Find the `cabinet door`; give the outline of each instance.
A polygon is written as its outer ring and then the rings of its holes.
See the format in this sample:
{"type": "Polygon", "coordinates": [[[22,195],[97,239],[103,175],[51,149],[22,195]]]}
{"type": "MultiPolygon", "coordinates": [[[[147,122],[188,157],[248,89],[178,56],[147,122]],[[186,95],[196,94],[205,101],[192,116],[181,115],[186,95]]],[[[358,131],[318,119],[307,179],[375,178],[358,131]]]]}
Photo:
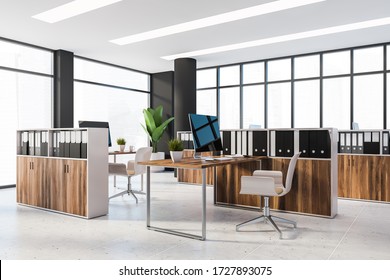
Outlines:
{"type": "Polygon", "coordinates": [[[60,159],[49,159],[47,166],[47,173],[48,179],[50,183],[49,184],[47,193],[48,199],[48,206],[47,208],[58,211],[65,212],[66,208],[66,160],[60,159]]]}
{"type": "Polygon", "coordinates": [[[87,180],[87,162],[82,160],[66,160],[67,169],[66,178],[66,212],[69,213],[82,216],[87,216],[87,180]]]}
{"type": "Polygon", "coordinates": [[[351,194],[352,190],[351,173],[351,156],[347,155],[338,155],[338,195],[339,197],[348,198],[352,198],[351,194]]]}
{"type": "Polygon", "coordinates": [[[47,181],[45,179],[45,167],[46,159],[42,158],[26,157],[17,157],[17,202],[20,203],[41,207],[46,207],[47,203],[46,194],[47,181]]]}

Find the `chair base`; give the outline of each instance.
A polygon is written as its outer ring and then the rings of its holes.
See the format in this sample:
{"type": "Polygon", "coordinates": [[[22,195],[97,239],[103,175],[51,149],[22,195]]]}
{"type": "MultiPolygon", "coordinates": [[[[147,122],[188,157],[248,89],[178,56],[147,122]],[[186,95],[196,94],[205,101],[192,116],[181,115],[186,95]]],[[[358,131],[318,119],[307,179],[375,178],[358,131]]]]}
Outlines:
{"type": "Polygon", "coordinates": [[[245,222],[241,223],[236,226],[236,231],[239,231],[240,228],[244,226],[261,222],[268,223],[279,233],[279,238],[282,239],[282,233],[278,226],[276,225],[275,221],[277,222],[291,224],[295,229],[296,227],[296,222],[276,216],[270,215],[269,203],[269,199],[268,197],[264,197],[265,203],[265,207],[264,205],[263,212],[264,214],[259,217],[254,218],[245,222]]]}
{"type": "Polygon", "coordinates": [[[130,178],[132,177],[128,177],[128,189],[119,193],[113,195],[109,197],[109,199],[116,198],[114,197],[122,196],[126,194],[131,195],[135,198],[137,205],[138,203],[138,199],[135,194],[139,194],[146,195],[146,193],[141,190],[141,191],[136,190],[132,190],[131,187],[131,183],[130,178]]]}

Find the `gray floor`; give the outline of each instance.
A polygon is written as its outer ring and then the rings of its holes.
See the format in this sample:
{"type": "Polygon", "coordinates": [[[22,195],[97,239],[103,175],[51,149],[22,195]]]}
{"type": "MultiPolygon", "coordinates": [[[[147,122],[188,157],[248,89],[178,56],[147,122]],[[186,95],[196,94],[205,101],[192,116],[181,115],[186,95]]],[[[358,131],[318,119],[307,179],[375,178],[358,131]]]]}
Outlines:
{"type": "MultiPolygon", "coordinates": [[[[390,259],[390,204],[339,200],[339,213],[335,219],[330,219],[284,213],[276,213],[280,216],[297,221],[298,229],[283,228],[284,240],[280,240],[275,232],[266,224],[253,225],[242,229],[246,232],[235,232],[235,225],[258,215],[258,212],[213,206],[212,187],[207,187],[207,241],[194,240],[147,230],[145,225],[146,209],[146,201],[144,197],[140,197],[138,206],[129,196],[116,198],[110,201],[109,215],[91,220],[86,220],[23,206],[18,206],[15,202],[15,189],[0,190],[0,259],[92,259],[139,259],[143,260],[178,259],[188,260],[193,259],[205,260],[210,259],[312,259],[318,260],[335,259],[390,259]]],[[[196,234],[200,233],[201,210],[200,206],[201,194],[199,186],[174,183],[173,173],[152,173],[152,225],[184,230],[196,234]]],[[[139,185],[139,179],[134,181],[135,186],[139,185]]]]}

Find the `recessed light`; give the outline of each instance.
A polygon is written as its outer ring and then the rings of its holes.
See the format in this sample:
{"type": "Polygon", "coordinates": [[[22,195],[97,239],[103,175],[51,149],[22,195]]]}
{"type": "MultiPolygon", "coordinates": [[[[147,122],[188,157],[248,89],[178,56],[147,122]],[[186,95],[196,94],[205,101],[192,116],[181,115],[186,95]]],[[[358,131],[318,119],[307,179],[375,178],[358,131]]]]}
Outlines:
{"type": "Polygon", "coordinates": [[[178,58],[189,57],[193,57],[217,53],[259,46],[267,45],[284,42],[320,36],[333,34],[350,31],[358,30],[368,28],[381,26],[390,24],[390,17],[389,17],[366,21],[343,25],[297,33],[268,38],[257,40],[234,44],[217,47],[194,51],[177,54],[166,56],[161,57],[162,59],[169,60],[173,60],[178,58]]]}
{"type": "Polygon", "coordinates": [[[320,2],[327,1],[325,0],[279,0],[264,4],[238,10],[204,18],[179,24],[153,30],[128,36],[112,40],[110,42],[120,45],[124,45],[139,42],[170,35],[185,32],[202,28],[235,21],[252,17],[271,13],[320,2]]]}
{"type": "Polygon", "coordinates": [[[123,0],[76,0],[71,2],[41,13],[33,16],[32,17],[36,19],[50,23],[54,23],[94,10],[122,1],[123,0]]]}

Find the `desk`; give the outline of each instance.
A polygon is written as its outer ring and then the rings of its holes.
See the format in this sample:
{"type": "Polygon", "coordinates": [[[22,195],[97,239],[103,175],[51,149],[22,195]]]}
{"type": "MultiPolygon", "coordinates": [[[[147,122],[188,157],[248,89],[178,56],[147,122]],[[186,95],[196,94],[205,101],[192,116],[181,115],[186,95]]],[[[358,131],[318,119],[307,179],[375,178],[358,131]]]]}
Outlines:
{"type": "MultiPolygon", "coordinates": [[[[123,155],[136,154],[136,152],[132,152],[128,151],[128,152],[115,151],[113,152],[109,152],[109,156],[112,155],[114,156],[114,163],[116,163],[116,156],[119,155],[123,155]]],[[[141,189],[143,186],[143,175],[141,175],[141,189]]],[[[116,177],[114,174],[114,187],[116,187],[116,177]]]]}
{"type": "MultiPolygon", "coordinates": [[[[211,167],[214,168],[214,182],[216,182],[216,167],[221,166],[240,164],[255,164],[264,157],[244,157],[240,158],[233,158],[228,160],[218,161],[219,160],[211,161],[204,161],[197,159],[189,158],[185,158],[180,162],[173,162],[170,159],[166,160],[156,160],[144,162],[139,162],[139,164],[147,166],[147,189],[146,193],[147,203],[147,229],[176,235],[200,240],[206,240],[206,169],[211,167]],[[195,235],[168,229],[151,226],[151,199],[150,201],[151,194],[150,171],[150,166],[156,166],[173,168],[177,168],[197,170],[201,170],[202,176],[202,223],[202,235],[195,235]]],[[[249,170],[247,175],[251,175],[249,170]]]]}

